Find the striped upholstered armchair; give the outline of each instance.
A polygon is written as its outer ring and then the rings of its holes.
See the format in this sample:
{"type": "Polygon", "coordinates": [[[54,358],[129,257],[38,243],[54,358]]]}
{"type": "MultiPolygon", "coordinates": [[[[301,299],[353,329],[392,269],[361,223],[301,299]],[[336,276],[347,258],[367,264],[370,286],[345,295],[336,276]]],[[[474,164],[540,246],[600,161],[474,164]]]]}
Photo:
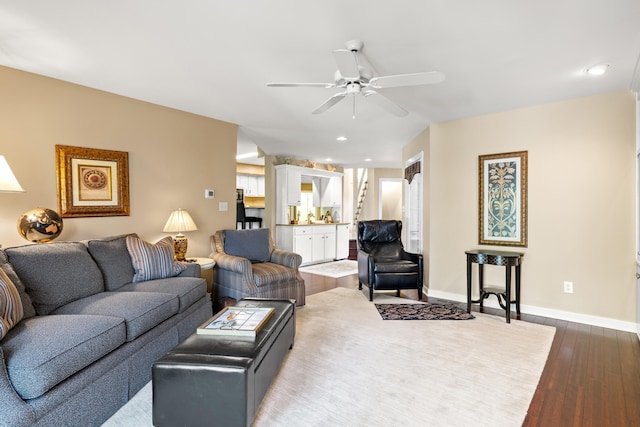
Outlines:
{"type": "Polygon", "coordinates": [[[268,229],[250,229],[246,230],[218,230],[211,238],[211,244],[212,252],[210,256],[216,263],[214,270],[214,287],[217,298],[230,297],[238,300],[244,297],[279,298],[295,299],[296,305],[301,306],[305,304],[305,283],[298,270],[302,260],[301,256],[295,253],[276,249],[272,238],[268,229]]]}

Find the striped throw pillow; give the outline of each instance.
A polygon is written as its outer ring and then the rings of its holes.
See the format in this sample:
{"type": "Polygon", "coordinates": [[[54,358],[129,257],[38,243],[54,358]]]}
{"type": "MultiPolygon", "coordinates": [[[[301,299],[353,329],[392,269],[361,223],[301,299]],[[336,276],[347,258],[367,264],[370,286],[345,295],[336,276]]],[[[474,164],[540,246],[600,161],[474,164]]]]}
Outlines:
{"type": "Polygon", "coordinates": [[[185,265],[174,260],[174,253],[175,255],[173,240],[169,235],[154,244],[149,243],[135,236],[129,235],[126,238],[126,246],[131,257],[134,270],[134,274],[132,282],[139,282],[176,276],[186,269],[185,265]]]}
{"type": "Polygon", "coordinates": [[[23,308],[19,292],[13,283],[4,271],[0,268],[0,340],[7,334],[9,330],[19,322],[23,317],[23,308]]]}

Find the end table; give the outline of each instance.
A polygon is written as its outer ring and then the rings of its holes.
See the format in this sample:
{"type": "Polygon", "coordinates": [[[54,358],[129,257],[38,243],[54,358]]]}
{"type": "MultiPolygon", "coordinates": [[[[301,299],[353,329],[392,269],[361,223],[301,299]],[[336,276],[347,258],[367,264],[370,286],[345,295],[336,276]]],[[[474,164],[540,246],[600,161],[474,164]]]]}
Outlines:
{"type": "Polygon", "coordinates": [[[517,316],[520,317],[520,288],[521,266],[523,253],[486,250],[479,249],[466,251],[467,263],[467,312],[471,313],[471,303],[479,303],[481,308],[483,307],[483,300],[492,295],[496,296],[500,305],[506,312],[506,322],[510,324],[511,312],[511,304],[515,303],[517,316]],[[505,288],[489,287],[484,286],[483,268],[484,264],[500,266],[504,266],[506,270],[505,284],[505,288]],[[478,263],[479,281],[479,300],[472,300],[472,263],[478,263]],[[511,299],[511,267],[515,267],[516,284],[515,289],[515,300],[511,299]]]}
{"type": "Polygon", "coordinates": [[[201,271],[201,277],[207,281],[207,292],[211,294],[213,287],[213,269],[216,263],[213,259],[201,257],[195,258],[189,258],[195,260],[193,261],[200,265],[201,271]]]}

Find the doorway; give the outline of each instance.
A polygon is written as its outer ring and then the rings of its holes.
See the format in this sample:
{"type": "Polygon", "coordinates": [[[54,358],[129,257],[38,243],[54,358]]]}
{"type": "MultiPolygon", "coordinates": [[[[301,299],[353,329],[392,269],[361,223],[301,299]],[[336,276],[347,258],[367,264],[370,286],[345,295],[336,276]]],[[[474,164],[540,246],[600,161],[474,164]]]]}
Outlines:
{"type": "Polygon", "coordinates": [[[379,178],[379,219],[402,219],[402,196],[403,184],[401,178],[379,178]]]}
{"type": "Polygon", "coordinates": [[[407,161],[405,165],[405,213],[405,242],[408,252],[422,253],[422,217],[423,195],[423,173],[422,169],[423,153],[421,152],[407,161]]]}

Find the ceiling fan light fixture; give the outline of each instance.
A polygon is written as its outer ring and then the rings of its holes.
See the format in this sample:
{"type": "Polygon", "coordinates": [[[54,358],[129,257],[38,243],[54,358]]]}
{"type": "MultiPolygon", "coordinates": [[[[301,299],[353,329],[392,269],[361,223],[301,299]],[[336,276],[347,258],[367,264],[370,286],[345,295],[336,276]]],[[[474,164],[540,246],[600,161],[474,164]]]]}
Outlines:
{"type": "Polygon", "coordinates": [[[606,73],[609,67],[609,64],[599,64],[586,69],[586,73],[593,76],[598,76],[602,75],[606,73]]]}

